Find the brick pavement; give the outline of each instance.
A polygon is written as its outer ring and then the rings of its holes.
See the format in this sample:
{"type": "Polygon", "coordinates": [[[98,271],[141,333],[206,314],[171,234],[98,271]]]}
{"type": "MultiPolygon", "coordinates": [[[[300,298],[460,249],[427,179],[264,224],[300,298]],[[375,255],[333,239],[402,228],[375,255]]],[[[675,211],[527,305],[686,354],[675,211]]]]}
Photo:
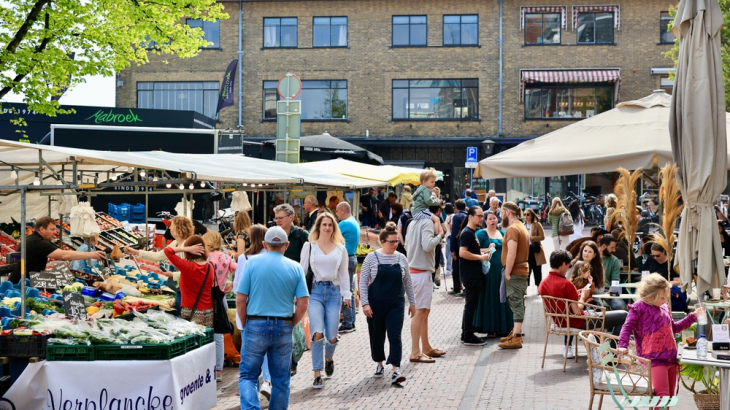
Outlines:
{"type": "MultiPolygon", "coordinates": [[[[377,380],[371,377],[375,367],[370,357],[366,323],[363,314],[357,314],[357,332],[343,335],[335,353],[335,375],[329,379],[325,378],[323,390],[312,390],[311,356],[309,351],[305,353],[299,365],[299,373],[293,378],[290,399],[290,409],[361,409],[388,408],[469,410],[474,409],[587,409],[589,401],[589,389],[585,350],[580,345],[578,362],[569,359],[566,372],[562,372],[562,339],[557,336],[550,336],[544,370],[540,368],[544,343],[544,322],[540,300],[533,285],[527,291],[524,349],[504,351],[498,348],[496,339],[483,347],[462,346],[459,340],[463,299],[446,294],[442,286],[434,295],[430,326],[431,341],[434,346],[446,350],[448,354],[433,364],[418,364],[407,362],[410,349],[409,318],[405,320],[403,332],[404,358],[401,370],[408,379],[400,389],[389,384],[390,370],[386,369],[385,377],[377,380]]],[[[219,384],[217,410],[239,409],[237,368],[225,368],[223,382],[219,384]]],[[[689,392],[682,390],[677,408],[691,410],[696,408],[689,392]]],[[[552,242],[549,238],[543,244],[547,252],[552,251],[552,242]]],[[[616,408],[609,398],[604,401],[604,409],[616,408]]],[[[262,397],[262,408],[268,404],[262,397]]],[[[545,276],[549,268],[544,267],[545,276]]]]}

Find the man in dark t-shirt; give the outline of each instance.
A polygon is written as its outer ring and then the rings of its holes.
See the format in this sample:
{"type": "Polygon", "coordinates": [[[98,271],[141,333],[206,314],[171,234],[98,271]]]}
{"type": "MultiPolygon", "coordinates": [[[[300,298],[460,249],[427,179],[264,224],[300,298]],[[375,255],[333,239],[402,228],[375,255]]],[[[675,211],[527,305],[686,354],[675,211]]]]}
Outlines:
{"type": "Polygon", "coordinates": [[[483,218],[483,210],[478,206],[471,206],[467,212],[468,224],[459,234],[459,265],[461,280],[464,286],[465,302],[462,325],[462,344],[480,346],[486,344],[486,338],[479,338],[474,334],[473,321],[483,283],[483,275],[481,262],[489,260],[490,253],[482,254],[482,250],[476,235],[476,230],[481,227],[483,218]]]}
{"type": "MultiPolygon", "coordinates": [[[[57,230],[55,220],[49,217],[41,217],[36,222],[35,229],[33,233],[26,238],[26,275],[30,272],[39,272],[45,270],[49,258],[60,260],[77,260],[90,259],[101,260],[105,258],[104,252],[100,251],[90,252],[80,252],[68,250],[63,250],[54,245],[51,241],[55,236],[57,230]]],[[[20,279],[20,272],[10,276],[10,281],[14,283],[18,283],[20,279]]]]}

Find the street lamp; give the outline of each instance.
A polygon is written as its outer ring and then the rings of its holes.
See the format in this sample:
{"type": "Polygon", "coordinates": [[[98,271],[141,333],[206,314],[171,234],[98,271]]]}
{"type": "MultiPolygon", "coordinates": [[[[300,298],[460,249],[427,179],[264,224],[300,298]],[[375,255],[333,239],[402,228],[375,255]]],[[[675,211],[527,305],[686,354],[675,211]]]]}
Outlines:
{"type": "Polygon", "coordinates": [[[494,150],[495,144],[496,143],[492,140],[488,139],[481,142],[484,148],[484,154],[487,156],[492,155],[494,150]]]}

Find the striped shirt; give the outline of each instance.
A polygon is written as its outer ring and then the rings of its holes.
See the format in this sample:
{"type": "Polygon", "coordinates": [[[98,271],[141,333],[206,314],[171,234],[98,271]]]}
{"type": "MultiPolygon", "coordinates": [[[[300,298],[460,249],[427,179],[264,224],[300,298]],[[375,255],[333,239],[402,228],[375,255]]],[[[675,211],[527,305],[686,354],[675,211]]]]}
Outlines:
{"type": "Polygon", "coordinates": [[[369,305],[368,296],[368,285],[374,281],[377,275],[378,269],[378,263],[383,264],[397,264],[401,265],[403,285],[410,305],[415,305],[415,299],[411,280],[410,271],[406,257],[402,254],[396,251],[391,255],[387,255],[380,252],[376,251],[367,255],[361,267],[359,288],[360,294],[360,301],[362,306],[369,305]],[[374,254],[377,252],[377,256],[374,254]]]}

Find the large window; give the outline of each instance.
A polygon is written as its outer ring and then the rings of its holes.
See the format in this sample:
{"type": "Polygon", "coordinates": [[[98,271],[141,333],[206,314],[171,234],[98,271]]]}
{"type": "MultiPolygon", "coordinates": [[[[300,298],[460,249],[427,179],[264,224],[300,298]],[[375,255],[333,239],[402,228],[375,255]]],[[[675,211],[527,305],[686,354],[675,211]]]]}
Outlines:
{"type": "Polygon", "coordinates": [[[298,21],[296,17],[292,18],[264,18],[264,48],[296,48],[298,45],[297,31],[298,27],[298,21]]]}
{"type": "Polygon", "coordinates": [[[445,15],[443,18],[443,45],[478,45],[478,15],[445,15]]]}
{"type": "Polygon", "coordinates": [[[217,101],[219,92],[219,82],[137,82],[137,107],[142,108],[180,110],[189,110],[198,112],[211,118],[216,118],[217,101]]]}
{"type": "MultiPolygon", "coordinates": [[[[342,120],[347,119],[347,80],[302,80],[302,90],[297,99],[301,101],[301,120],[342,120]]],[[[276,119],[276,103],[280,98],[276,89],[277,81],[264,81],[263,86],[264,105],[263,110],[264,119],[276,119]]]]}
{"type": "Polygon", "coordinates": [[[569,84],[550,84],[548,85],[530,85],[525,91],[525,118],[531,119],[580,118],[590,117],[613,108],[613,84],[609,85],[601,84],[588,86],[569,84]]]}
{"type": "Polygon", "coordinates": [[[660,12],[660,43],[674,43],[675,39],[675,35],[669,28],[670,23],[672,23],[673,19],[668,12],[660,12]]]}
{"type": "Polygon", "coordinates": [[[525,44],[560,44],[561,40],[561,13],[529,13],[525,15],[525,44]]]}
{"type": "Polygon", "coordinates": [[[348,32],[348,17],[314,17],[313,22],[313,47],[346,47],[348,44],[347,36],[348,32]]]}
{"type": "Polygon", "coordinates": [[[212,22],[210,21],[205,21],[198,19],[187,19],[187,25],[192,28],[199,28],[203,31],[203,35],[204,39],[210,43],[213,43],[207,46],[202,48],[220,48],[220,24],[218,20],[212,22]]]}
{"type": "Polygon", "coordinates": [[[478,119],[478,79],[446,79],[444,80],[393,80],[392,84],[393,88],[392,98],[393,102],[393,119],[451,120],[456,119],[478,119]]]}
{"type": "Polygon", "coordinates": [[[612,44],[614,41],[614,17],[612,12],[583,12],[578,14],[577,19],[577,44],[612,44]]]}
{"type": "Polygon", "coordinates": [[[392,16],[392,46],[427,46],[427,16],[392,16]]]}

